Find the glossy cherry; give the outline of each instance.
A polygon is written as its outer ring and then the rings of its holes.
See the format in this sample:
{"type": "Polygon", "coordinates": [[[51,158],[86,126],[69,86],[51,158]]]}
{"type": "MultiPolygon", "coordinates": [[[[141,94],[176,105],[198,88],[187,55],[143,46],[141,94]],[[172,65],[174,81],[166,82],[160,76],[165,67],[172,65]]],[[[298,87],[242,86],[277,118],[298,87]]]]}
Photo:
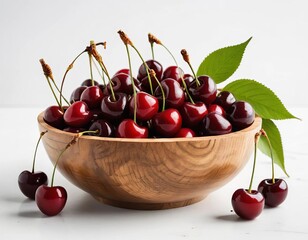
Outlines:
{"type": "Polygon", "coordinates": [[[69,108],[65,111],[64,116],[64,120],[67,125],[71,127],[75,127],[78,128],[86,126],[90,121],[92,116],[92,115],[86,103],[82,101],[76,101],[78,102],[74,102],[71,106],[67,107],[69,108]]]}
{"type": "Polygon", "coordinates": [[[180,110],[183,121],[183,125],[185,126],[192,127],[196,127],[204,118],[208,113],[208,111],[206,105],[202,102],[197,102],[193,104],[194,103],[189,102],[185,102],[181,108],[181,110],[180,110]]]}
{"type": "MultiPolygon", "coordinates": [[[[130,76],[124,73],[119,73],[112,77],[111,82],[113,83],[112,86],[114,92],[123,93],[127,94],[128,95],[132,95],[133,93],[133,88],[130,76]]],[[[108,83],[104,93],[107,95],[110,95],[111,91],[110,86],[108,83]]],[[[134,78],[135,88],[136,86],[136,91],[140,91],[139,87],[138,87],[140,83],[139,82],[138,80],[134,78]]]]}
{"type": "MultiPolygon", "coordinates": [[[[157,61],[152,59],[148,60],[147,59],[146,63],[149,69],[150,69],[154,70],[156,74],[156,78],[160,81],[162,77],[163,72],[163,68],[161,64],[157,61]]],[[[141,64],[141,67],[140,65],[137,77],[138,80],[141,80],[148,77],[147,76],[146,68],[145,64],[141,64]]]]}
{"type": "Polygon", "coordinates": [[[261,192],[265,199],[265,205],[269,206],[270,207],[276,207],[285,201],[286,198],[288,193],[288,186],[286,182],[282,179],[275,179],[275,182],[273,183],[272,179],[264,179],[264,180],[260,182],[258,187],[258,191],[261,192]]]}
{"type": "Polygon", "coordinates": [[[100,84],[96,81],[94,79],[92,83],[92,80],[90,79],[86,79],[88,80],[84,80],[81,84],[81,86],[87,86],[85,87],[93,86],[93,84],[93,82],[95,86],[100,84]]]}
{"type": "Polygon", "coordinates": [[[226,114],[225,110],[220,106],[216,104],[212,104],[210,105],[209,105],[208,109],[208,113],[215,112],[222,115],[222,116],[226,118],[227,115],[226,114]]]}
{"type": "Polygon", "coordinates": [[[63,187],[59,186],[55,186],[51,187],[43,185],[37,189],[35,196],[36,203],[39,208],[41,212],[48,216],[53,216],[58,214],[61,212],[65,205],[67,200],[67,193],[65,189],[63,187]]]}
{"type": "Polygon", "coordinates": [[[237,215],[244,219],[251,220],[255,218],[260,215],[264,207],[264,199],[263,195],[259,192],[253,189],[250,193],[247,189],[237,189],[232,196],[232,201],[231,199],[232,205],[234,210],[237,215]]]}
{"type": "Polygon", "coordinates": [[[91,87],[87,87],[82,93],[80,97],[80,100],[86,103],[90,109],[94,109],[99,107],[101,104],[102,99],[104,96],[99,86],[89,86],[91,87]]]}
{"type": "Polygon", "coordinates": [[[232,126],[230,122],[220,114],[216,113],[217,112],[214,112],[207,114],[203,121],[202,120],[201,128],[203,129],[201,129],[205,136],[206,135],[218,135],[227,134],[231,132],[232,132],[232,126]]]}
{"type": "MultiPolygon", "coordinates": [[[[185,83],[187,87],[187,89],[194,80],[194,77],[190,74],[184,74],[183,77],[185,83]]],[[[180,83],[183,88],[184,88],[182,80],[180,83]]]]}
{"type": "Polygon", "coordinates": [[[135,103],[135,99],[137,99],[136,106],[137,104],[136,114],[137,120],[142,121],[147,121],[151,119],[158,112],[159,108],[159,103],[157,98],[145,92],[138,92],[134,98],[134,96],[130,99],[129,103],[129,107],[130,115],[132,116],[134,115],[135,103]]]}
{"type": "Polygon", "coordinates": [[[35,193],[39,186],[40,187],[42,185],[47,185],[48,183],[48,179],[47,175],[43,172],[31,172],[26,170],[21,173],[20,174],[18,178],[18,184],[21,191],[25,196],[29,198],[34,200],[35,198],[35,193]]]}
{"type": "Polygon", "coordinates": [[[152,118],[152,122],[154,130],[156,131],[158,135],[160,135],[164,137],[172,137],[177,134],[180,129],[181,129],[182,123],[182,118],[178,110],[170,108],[158,113],[152,118]]]}
{"type": "Polygon", "coordinates": [[[109,96],[105,96],[102,100],[101,107],[103,118],[111,122],[115,122],[113,121],[119,122],[126,117],[127,113],[127,104],[128,100],[127,99],[127,95],[124,93],[115,93],[115,101],[113,100],[111,95],[109,96]]]}
{"type": "Polygon", "coordinates": [[[129,75],[130,75],[130,73],[129,69],[125,68],[123,69],[121,69],[116,72],[113,76],[118,75],[116,74],[123,73],[129,75]]]}
{"type": "Polygon", "coordinates": [[[189,91],[193,99],[204,102],[207,105],[211,104],[215,99],[216,98],[217,88],[215,82],[208,76],[199,76],[198,78],[198,82],[195,80],[191,83],[189,87],[189,91]],[[199,85],[198,83],[199,81],[199,85]]]}
{"type": "Polygon", "coordinates": [[[221,91],[217,96],[214,102],[214,103],[219,105],[220,106],[227,112],[230,110],[232,105],[236,100],[233,94],[227,91],[221,91]]]}
{"type": "MultiPolygon", "coordinates": [[[[165,94],[166,108],[173,108],[178,109],[184,104],[185,100],[185,95],[183,90],[180,85],[176,80],[169,78],[162,80],[161,85],[165,94]]],[[[154,93],[154,97],[155,95],[162,104],[163,99],[161,89],[158,85],[154,93]]]]}
{"type": "Polygon", "coordinates": [[[116,137],[123,138],[147,138],[149,133],[148,128],[140,126],[131,119],[124,119],[119,125],[116,131],[116,137]]]}
{"type": "Polygon", "coordinates": [[[174,137],[178,138],[182,138],[195,137],[196,135],[196,134],[192,129],[186,128],[181,128],[178,132],[174,137]]]}
{"type": "Polygon", "coordinates": [[[75,89],[72,93],[70,97],[70,102],[71,104],[77,101],[80,101],[81,93],[82,95],[83,91],[88,87],[84,86],[79,86],[79,87],[75,89]]]}
{"type": "Polygon", "coordinates": [[[44,115],[43,118],[45,122],[52,126],[56,128],[61,129],[65,127],[65,124],[63,116],[64,115],[62,109],[58,106],[50,106],[44,111],[44,115]]]}
{"type": "Polygon", "coordinates": [[[230,110],[229,119],[235,129],[240,130],[245,128],[249,126],[253,123],[255,118],[255,114],[254,110],[250,104],[246,102],[242,101],[237,101],[233,103],[230,110]]]}
{"type": "Polygon", "coordinates": [[[89,131],[98,131],[98,133],[89,133],[89,135],[91,135],[103,137],[114,137],[115,135],[115,128],[113,125],[106,121],[101,119],[102,120],[98,120],[92,123],[90,127],[89,126],[89,131]]]}
{"type": "Polygon", "coordinates": [[[182,69],[176,66],[171,66],[167,67],[163,73],[163,75],[162,79],[164,79],[171,78],[175,80],[179,83],[183,82],[182,81],[182,77],[184,76],[184,73],[182,69]]]}

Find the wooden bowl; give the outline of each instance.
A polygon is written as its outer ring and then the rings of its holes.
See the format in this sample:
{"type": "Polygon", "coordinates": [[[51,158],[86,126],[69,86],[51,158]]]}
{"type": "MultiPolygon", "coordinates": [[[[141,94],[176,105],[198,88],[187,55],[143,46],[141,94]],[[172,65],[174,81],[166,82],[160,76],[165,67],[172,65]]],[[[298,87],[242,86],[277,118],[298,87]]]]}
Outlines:
{"type": "MultiPolygon", "coordinates": [[[[165,209],[186,206],[202,200],[211,192],[222,186],[232,179],[244,166],[252,154],[254,145],[254,135],[261,129],[261,118],[257,117],[251,126],[243,130],[225,135],[189,138],[134,139],[124,138],[106,138],[90,136],[82,136],[76,143],[66,150],[59,161],[58,168],[63,175],[75,185],[87,192],[100,201],[107,204],[119,207],[137,209],[165,209]]],[[[43,120],[43,112],[38,117],[39,131],[49,130],[42,139],[46,150],[49,157],[54,164],[61,150],[73,139],[76,134],[65,132],[52,127],[43,120]]]]}

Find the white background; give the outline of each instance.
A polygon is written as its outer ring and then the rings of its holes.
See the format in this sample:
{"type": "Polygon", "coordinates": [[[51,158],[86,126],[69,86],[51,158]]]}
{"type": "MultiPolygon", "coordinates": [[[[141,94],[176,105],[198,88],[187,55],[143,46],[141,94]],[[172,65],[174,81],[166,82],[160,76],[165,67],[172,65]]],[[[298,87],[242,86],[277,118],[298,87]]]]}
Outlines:
{"type": "MultiPolygon", "coordinates": [[[[308,102],[303,90],[307,88],[308,22],[308,2],[304,0],[291,1],[283,0],[266,1],[228,0],[207,1],[203,0],[188,1],[183,0],[155,1],[146,0],[138,1],[100,1],[56,0],[52,1],[30,0],[0,0],[0,27],[1,31],[0,46],[0,107],[39,107],[44,108],[55,103],[41,70],[38,60],[43,57],[52,68],[57,82],[59,83],[66,68],[70,62],[92,39],[96,41],[107,41],[108,47],[103,54],[110,73],[127,66],[127,59],[124,47],[116,32],[121,29],[127,33],[146,59],[150,57],[150,48],[147,39],[147,33],[151,32],[163,41],[174,54],[183,69],[189,71],[178,52],[185,47],[190,53],[192,63],[195,69],[207,54],[221,47],[242,42],[253,36],[240,67],[230,79],[247,78],[254,79],[263,83],[274,90],[287,107],[308,106],[308,102]]],[[[86,54],[74,68],[65,85],[66,96],[85,79],[90,76],[86,54]]],[[[156,47],[156,57],[165,67],[173,63],[172,59],[162,48],[156,47]]],[[[134,57],[134,69],[136,73],[141,61],[134,57]]]]}

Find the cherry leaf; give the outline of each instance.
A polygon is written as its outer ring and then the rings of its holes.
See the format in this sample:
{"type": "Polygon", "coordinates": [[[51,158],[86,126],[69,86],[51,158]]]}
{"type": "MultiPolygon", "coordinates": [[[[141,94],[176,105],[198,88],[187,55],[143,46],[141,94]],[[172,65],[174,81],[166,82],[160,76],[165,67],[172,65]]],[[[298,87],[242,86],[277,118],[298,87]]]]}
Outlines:
{"type": "Polygon", "coordinates": [[[288,111],[285,107],[281,101],[275,94],[272,90],[260,83],[254,80],[245,79],[242,79],[231,82],[222,89],[225,91],[229,91],[234,95],[237,100],[241,100],[249,102],[252,106],[257,114],[263,118],[266,119],[282,120],[285,119],[297,118],[288,111]]]}
{"type": "MultiPolygon", "coordinates": [[[[282,169],[287,176],[289,176],[285,169],[284,156],[283,147],[281,137],[279,130],[273,121],[269,119],[262,119],[262,128],[266,133],[270,141],[272,147],[274,162],[275,163],[282,169]]],[[[268,143],[265,137],[261,136],[259,141],[258,148],[265,154],[270,157],[271,157],[270,150],[268,143]]]]}
{"type": "Polygon", "coordinates": [[[203,75],[207,75],[211,77],[217,84],[222,82],[229,78],[232,74],[236,71],[240,64],[246,47],[252,38],[249,38],[248,40],[240,44],[219,49],[213,52],[206,57],[200,65],[197,72],[197,76],[203,75]]]}

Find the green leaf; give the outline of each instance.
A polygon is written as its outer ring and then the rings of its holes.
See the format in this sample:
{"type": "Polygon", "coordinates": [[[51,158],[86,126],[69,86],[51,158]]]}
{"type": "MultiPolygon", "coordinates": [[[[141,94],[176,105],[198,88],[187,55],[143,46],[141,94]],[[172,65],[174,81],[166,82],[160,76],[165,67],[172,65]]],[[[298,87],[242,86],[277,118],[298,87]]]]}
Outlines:
{"type": "Polygon", "coordinates": [[[281,101],[275,94],[273,91],[257,81],[245,79],[241,79],[232,82],[225,86],[223,90],[231,92],[237,100],[241,100],[249,102],[252,106],[257,114],[263,118],[267,119],[271,119],[280,120],[284,119],[297,118],[289,112],[285,107],[281,101]]]}
{"type": "Polygon", "coordinates": [[[200,65],[197,72],[197,76],[203,75],[207,75],[211,77],[217,84],[222,82],[229,78],[237,69],[240,64],[246,47],[252,38],[252,37],[246,41],[238,45],[231,46],[216,50],[207,56],[200,65]]]}
{"type": "MultiPolygon", "coordinates": [[[[269,119],[262,119],[262,127],[265,131],[269,139],[272,146],[273,155],[274,161],[284,172],[287,176],[289,176],[285,168],[284,159],[283,144],[282,146],[281,136],[279,130],[273,121],[269,119]]],[[[270,157],[271,157],[270,153],[270,149],[267,141],[265,137],[261,136],[259,141],[258,148],[265,154],[270,157]]]]}

